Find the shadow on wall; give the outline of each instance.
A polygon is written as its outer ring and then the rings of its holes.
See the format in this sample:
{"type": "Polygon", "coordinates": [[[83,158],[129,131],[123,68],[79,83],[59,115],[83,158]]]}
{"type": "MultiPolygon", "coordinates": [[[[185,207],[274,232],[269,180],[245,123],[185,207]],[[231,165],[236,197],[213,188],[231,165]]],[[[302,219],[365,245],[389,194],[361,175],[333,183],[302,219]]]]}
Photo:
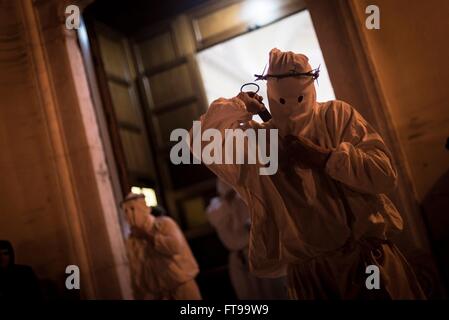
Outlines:
{"type": "Polygon", "coordinates": [[[10,241],[6,240],[0,240],[0,301],[22,300],[32,301],[67,300],[80,300],[79,290],[66,290],[65,285],[66,273],[60,275],[59,281],[47,278],[39,278],[35,272],[33,267],[16,263],[16,257],[14,248],[10,241]]]}
{"type": "Polygon", "coordinates": [[[422,203],[422,207],[426,224],[428,229],[432,247],[435,257],[439,266],[439,270],[443,279],[447,291],[449,288],[449,171],[448,171],[440,177],[425,197],[422,203]]]}

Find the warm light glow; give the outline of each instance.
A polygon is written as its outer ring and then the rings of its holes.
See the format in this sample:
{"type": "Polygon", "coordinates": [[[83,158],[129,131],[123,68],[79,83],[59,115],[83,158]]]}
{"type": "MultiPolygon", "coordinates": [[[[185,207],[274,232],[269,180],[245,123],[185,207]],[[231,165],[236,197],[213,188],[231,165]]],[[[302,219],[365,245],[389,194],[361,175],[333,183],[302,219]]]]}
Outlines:
{"type": "Polygon", "coordinates": [[[273,0],[247,0],[243,5],[241,15],[241,19],[244,21],[248,21],[251,28],[258,27],[262,26],[272,21],[274,16],[279,8],[279,1],[273,0]]]}
{"type": "Polygon", "coordinates": [[[135,194],[143,194],[145,197],[145,201],[148,207],[149,206],[156,206],[157,204],[157,198],[154,189],[150,188],[143,188],[134,186],[132,187],[131,188],[131,192],[135,194]]]}
{"type": "Polygon", "coordinates": [[[79,41],[87,48],[89,47],[89,41],[86,27],[82,18],[80,21],[80,26],[77,30],[78,36],[79,41]]]}

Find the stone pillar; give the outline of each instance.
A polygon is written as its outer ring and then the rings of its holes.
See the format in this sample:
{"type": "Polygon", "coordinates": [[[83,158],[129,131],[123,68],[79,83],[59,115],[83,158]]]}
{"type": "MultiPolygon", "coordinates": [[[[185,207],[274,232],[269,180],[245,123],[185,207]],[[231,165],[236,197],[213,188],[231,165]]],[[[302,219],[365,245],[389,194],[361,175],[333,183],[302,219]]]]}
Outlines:
{"type": "Polygon", "coordinates": [[[86,5],[89,1],[22,0],[18,1],[0,1],[0,89],[2,104],[0,111],[0,176],[0,208],[2,212],[0,220],[0,233],[12,241],[17,253],[18,262],[32,265],[39,277],[52,280],[64,291],[65,267],[70,264],[78,265],[81,273],[81,284],[80,297],[90,299],[116,299],[132,297],[122,233],[119,224],[117,201],[112,188],[109,169],[105,157],[104,149],[76,36],[76,30],[66,30],[65,25],[65,6],[71,4],[86,5]]]}

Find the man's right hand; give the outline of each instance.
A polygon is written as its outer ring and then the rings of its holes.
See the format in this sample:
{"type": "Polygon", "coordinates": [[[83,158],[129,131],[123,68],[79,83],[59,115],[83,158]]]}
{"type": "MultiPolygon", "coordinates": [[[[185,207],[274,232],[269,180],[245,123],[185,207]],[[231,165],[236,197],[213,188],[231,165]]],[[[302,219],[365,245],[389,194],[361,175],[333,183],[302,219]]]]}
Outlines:
{"type": "Polygon", "coordinates": [[[285,152],[283,154],[287,159],[287,163],[298,165],[303,168],[316,169],[324,169],[329,158],[332,152],[332,149],[325,148],[315,144],[307,138],[300,136],[287,135],[283,140],[283,148],[285,152]]]}
{"type": "Polygon", "coordinates": [[[262,102],[263,98],[255,93],[253,92],[240,92],[236,97],[243,101],[246,107],[247,111],[253,114],[256,114],[260,112],[266,108],[262,102]]]}

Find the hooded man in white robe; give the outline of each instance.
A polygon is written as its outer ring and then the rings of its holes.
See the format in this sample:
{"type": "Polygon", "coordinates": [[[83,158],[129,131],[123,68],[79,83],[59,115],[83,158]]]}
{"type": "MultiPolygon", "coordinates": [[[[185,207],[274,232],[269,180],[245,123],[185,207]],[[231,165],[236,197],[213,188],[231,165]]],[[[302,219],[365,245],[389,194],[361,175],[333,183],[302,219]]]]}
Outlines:
{"type": "MultiPolygon", "coordinates": [[[[249,255],[250,268],[256,276],[277,277],[287,273],[290,297],[294,299],[367,299],[376,298],[407,299],[424,298],[413,272],[397,248],[387,237],[388,232],[402,230],[403,223],[400,214],[386,195],[396,187],[397,176],[390,152],[379,135],[353,107],[342,101],[317,102],[314,84],[316,76],[304,55],[272,49],[269,56],[269,69],[262,79],[267,80],[267,92],[272,119],[260,125],[250,119],[263,108],[260,96],[242,93],[231,99],[221,98],[213,102],[208,110],[200,119],[202,132],[210,128],[218,129],[225,138],[224,129],[249,128],[278,129],[280,168],[274,175],[259,175],[260,164],[221,164],[213,163],[207,165],[217,176],[235,189],[250,208],[251,224],[249,255]],[[368,265],[378,266],[380,273],[380,289],[369,290],[364,282],[368,276],[365,272],[368,265]]],[[[201,139],[194,136],[191,130],[192,139],[201,139]]]]}
{"type": "Polygon", "coordinates": [[[197,263],[184,236],[175,221],[167,216],[156,217],[151,214],[151,209],[146,205],[144,196],[130,193],[121,205],[131,229],[131,232],[126,242],[127,251],[130,267],[131,278],[136,300],[201,300],[201,294],[196,283],[195,278],[199,271],[197,263]]]}

